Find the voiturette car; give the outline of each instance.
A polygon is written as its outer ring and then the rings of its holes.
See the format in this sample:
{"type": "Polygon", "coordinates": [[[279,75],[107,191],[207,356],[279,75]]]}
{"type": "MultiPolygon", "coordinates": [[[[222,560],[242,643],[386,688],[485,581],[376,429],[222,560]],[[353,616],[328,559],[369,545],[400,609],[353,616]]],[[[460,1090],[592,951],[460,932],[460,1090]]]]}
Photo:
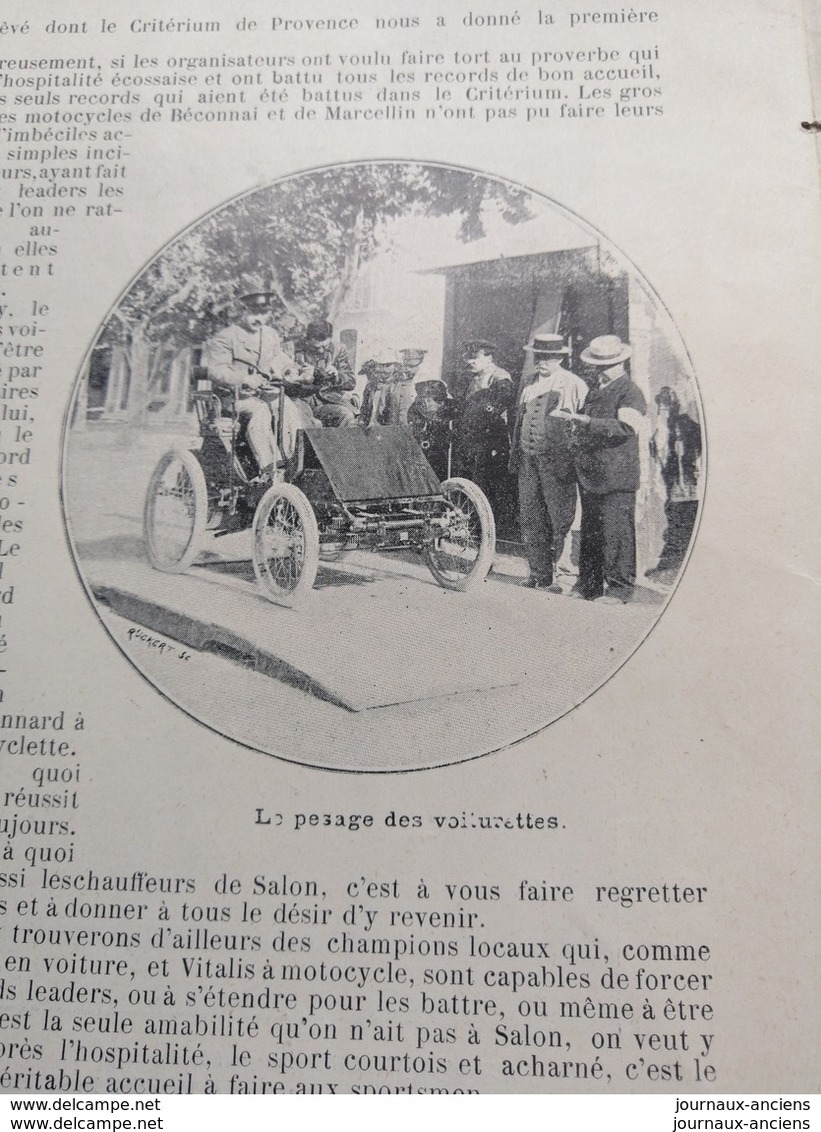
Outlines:
{"type": "MultiPolygon", "coordinates": [[[[262,593],[274,603],[297,607],[312,592],[321,559],[334,559],[348,551],[413,552],[423,558],[439,585],[455,591],[473,591],[485,581],[495,552],[495,522],[489,502],[478,486],[465,478],[437,479],[411,431],[401,426],[314,428],[300,430],[295,457],[278,463],[271,483],[262,481],[237,411],[238,390],[219,392],[209,380],[201,380],[193,396],[202,443],[189,449],[172,448],[162,456],[150,479],[144,510],[144,534],[149,561],[157,570],[180,574],[196,564],[208,541],[239,530],[251,529],[253,567],[262,593]],[[233,400],[226,413],[226,396],[233,400]]],[[[277,402],[278,451],[282,452],[284,383],[268,381],[259,394],[277,402]]]]}

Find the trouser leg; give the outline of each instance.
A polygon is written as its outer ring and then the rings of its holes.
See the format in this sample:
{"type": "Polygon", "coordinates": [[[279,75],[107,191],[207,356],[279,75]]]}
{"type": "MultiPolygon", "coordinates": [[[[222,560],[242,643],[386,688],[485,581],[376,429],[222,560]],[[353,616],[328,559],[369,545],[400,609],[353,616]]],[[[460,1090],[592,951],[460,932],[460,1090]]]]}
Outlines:
{"type": "Polygon", "coordinates": [[[604,565],[602,508],[602,497],[589,492],[582,488],[581,493],[582,510],[578,588],[582,596],[589,599],[600,597],[603,593],[604,565]]]}
{"type": "Polygon", "coordinates": [[[566,539],[575,518],[577,495],[577,486],[575,480],[568,481],[556,475],[553,465],[545,464],[542,469],[541,479],[544,498],[549,512],[553,536],[553,558],[555,567],[562,555],[566,539]]]}
{"type": "Polygon", "coordinates": [[[268,407],[263,401],[253,398],[238,400],[237,407],[240,418],[246,422],[246,434],[248,443],[261,470],[267,469],[275,462],[276,456],[275,442],[271,426],[271,417],[268,407]]]}
{"type": "MultiPolygon", "coordinates": [[[[314,417],[309,406],[303,401],[284,397],[283,404],[282,458],[287,461],[294,459],[297,448],[297,441],[299,430],[307,428],[315,428],[319,426],[319,422],[314,417]]],[[[277,410],[278,402],[273,402],[271,408],[274,430],[277,426],[277,410]]]]}
{"type": "Polygon", "coordinates": [[[602,497],[603,561],[603,578],[609,593],[627,600],[632,596],[636,577],[635,492],[615,492],[602,497]]]}
{"type": "Polygon", "coordinates": [[[519,464],[519,507],[521,532],[525,545],[531,576],[541,582],[551,584],[553,579],[553,534],[549,512],[543,496],[538,462],[536,458],[522,454],[519,464]]]}
{"type": "Polygon", "coordinates": [[[467,478],[481,486],[477,477],[480,473],[477,458],[465,450],[458,442],[458,437],[452,452],[452,475],[456,477],[467,478]]]}
{"type": "Polygon", "coordinates": [[[464,475],[479,487],[489,500],[489,495],[490,487],[486,473],[485,463],[482,457],[478,456],[473,456],[468,460],[465,471],[458,473],[464,475]]]}
{"type": "Polygon", "coordinates": [[[504,479],[507,473],[508,456],[500,452],[484,454],[475,461],[475,472],[470,478],[479,486],[489,501],[497,523],[497,529],[501,524],[501,507],[503,496],[504,479]]]}

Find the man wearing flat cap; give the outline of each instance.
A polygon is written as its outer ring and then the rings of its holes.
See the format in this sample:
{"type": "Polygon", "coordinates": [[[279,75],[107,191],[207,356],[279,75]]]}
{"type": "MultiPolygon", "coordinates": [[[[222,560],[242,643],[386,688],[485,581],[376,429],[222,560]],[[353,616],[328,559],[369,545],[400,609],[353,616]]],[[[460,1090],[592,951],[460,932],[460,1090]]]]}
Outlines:
{"type": "Polygon", "coordinates": [[[580,412],[588,392],[585,382],[562,365],[567,353],[563,338],[557,334],[542,334],[535,337],[528,349],[532,351],[535,368],[535,377],[523,390],[518,404],[511,454],[511,470],[518,473],[520,524],[528,559],[530,573],[523,586],[562,592],[554,582],[554,572],[575,516],[577,497],[577,481],[570,441],[569,419],[580,412]]]}
{"type": "Polygon", "coordinates": [[[643,429],[646,404],[643,394],[630,378],[625,365],[632,349],[615,334],[595,337],[581,355],[581,360],[597,372],[598,382],[589,392],[581,413],[575,417],[572,426],[576,470],[581,491],[582,516],[578,594],[589,601],[603,596],[607,602],[628,602],[633,596],[636,577],[635,505],[640,476],[639,437],[643,429]]]}
{"type": "Polygon", "coordinates": [[[351,396],[355,388],[355,379],[347,351],[344,345],[335,343],[333,339],[333,325],[325,319],[317,319],[308,323],[304,336],[296,341],[294,349],[295,360],[299,368],[300,379],[308,391],[308,403],[314,415],[324,427],[350,426],[356,424],[356,412],[351,396]]]}
{"type": "Polygon", "coordinates": [[[495,344],[482,339],[472,339],[464,342],[463,355],[471,375],[466,394],[457,414],[454,427],[455,447],[454,454],[458,474],[468,477],[481,488],[496,512],[509,458],[508,412],[515,400],[515,389],[509,373],[494,363],[495,344]]]}
{"type": "MultiPolygon", "coordinates": [[[[204,346],[202,360],[212,381],[233,395],[238,390],[236,406],[240,418],[246,425],[246,435],[263,477],[270,477],[277,462],[276,442],[271,417],[276,412],[275,403],[269,404],[252,394],[271,377],[287,381],[296,379],[296,368],[292,359],[283,349],[278,333],[269,324],[271,295],[266,292],[253,292],[239,297],[239,319],[213,336],[204,346]]],[[[309,413],[303,414],[289,398],[284,397],[283,456],[287,459],[293,457],[298,429],[315,423],[309,413]]]]}

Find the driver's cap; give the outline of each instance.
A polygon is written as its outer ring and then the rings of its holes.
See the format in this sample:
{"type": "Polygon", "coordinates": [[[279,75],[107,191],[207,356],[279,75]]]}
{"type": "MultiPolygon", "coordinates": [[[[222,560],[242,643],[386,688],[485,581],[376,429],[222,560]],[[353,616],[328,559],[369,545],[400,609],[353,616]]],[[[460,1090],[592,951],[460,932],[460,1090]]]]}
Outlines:
{"type": "Polygon", "coordinates": [[[257,313],[265,313],[271,309],[271,300],[273,296],[271,292],[253,292],[239,297],[238,301],[245,309],[257,313]]]}

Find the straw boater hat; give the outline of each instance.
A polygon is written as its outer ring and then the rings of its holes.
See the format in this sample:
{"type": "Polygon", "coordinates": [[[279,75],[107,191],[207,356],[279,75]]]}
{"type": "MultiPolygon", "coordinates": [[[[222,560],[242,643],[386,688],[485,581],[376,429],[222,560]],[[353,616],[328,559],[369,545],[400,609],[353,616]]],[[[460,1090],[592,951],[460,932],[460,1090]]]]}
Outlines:
{"type": "Polygon", "coordinates": [[[553,356],[559,356],[569,353],[561,334],[541,334],[533,337],[533,342],[526,347],[533,352],[534,358],[553,356]]]}
{"type": "Polygon", "coordinates": [[[404,364],[412,364],[417,361],[421,364],[428,352],[426,349],[415,347],[409,347],[399,350],[399,356],[404,364]]]}
{"type": "Polygon", "coordinates": [[[603,335],[593,339],[580,356],[581,361],[589,365],[605,367],[610,367],[628,359],[631,355],[631,348],[629,344],[622,342],[618,335],[603,335]]]}
{"type": "Polygon", "coordinates": [[[365,376],[369,381],[383,382],[393,377],[400,368],[400,364],[390,357],[389,353],[378,353],[376,358],[371,358],[365,361],[358,373],[365,376]]]}

